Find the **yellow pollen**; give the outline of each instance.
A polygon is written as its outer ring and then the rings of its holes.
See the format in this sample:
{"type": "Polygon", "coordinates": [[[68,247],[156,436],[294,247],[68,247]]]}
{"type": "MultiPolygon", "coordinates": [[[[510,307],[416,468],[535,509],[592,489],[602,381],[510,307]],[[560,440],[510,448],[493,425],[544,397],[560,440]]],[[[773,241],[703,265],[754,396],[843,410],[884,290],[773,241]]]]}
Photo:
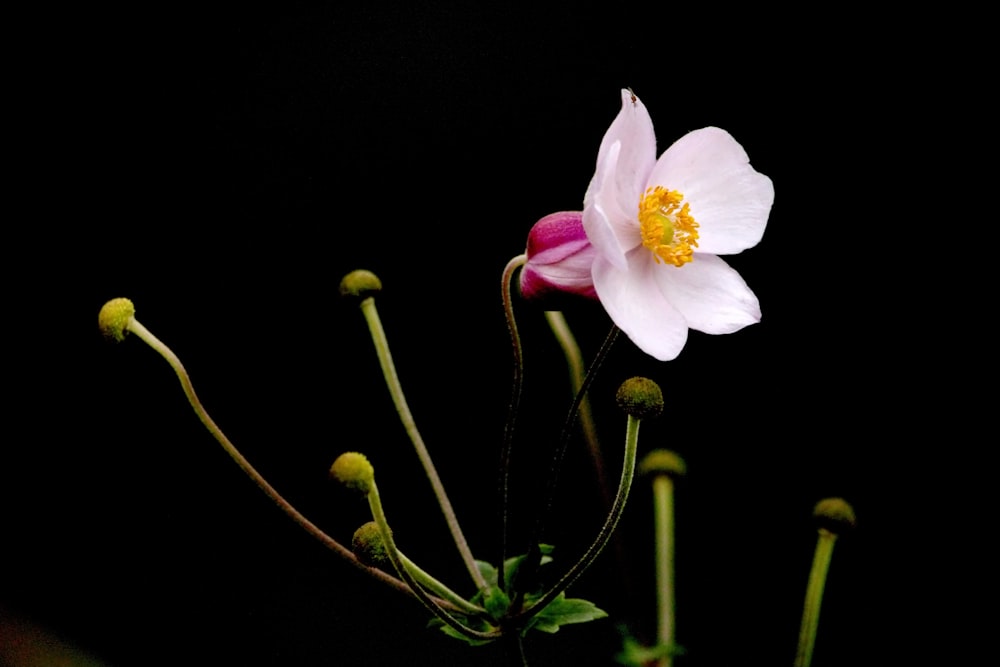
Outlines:
{"type": "Polygon", "coordinates": [[[684,202],[682,193],[657,186],[647,189],[639,204],[639,219],[643,245],[652,252],[657,263],[663,261],[679,267],[693,260],[693,248],[698,246],[698,224],[690,213],[688,203],[684,202]]]}

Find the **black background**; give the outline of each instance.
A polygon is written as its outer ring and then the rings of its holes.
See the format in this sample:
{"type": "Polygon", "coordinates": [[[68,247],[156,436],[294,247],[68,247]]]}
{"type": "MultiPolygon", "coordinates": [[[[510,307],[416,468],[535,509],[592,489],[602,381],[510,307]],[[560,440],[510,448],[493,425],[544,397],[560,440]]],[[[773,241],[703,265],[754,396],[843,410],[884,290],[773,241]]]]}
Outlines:
{"type": "MultiPolygon", "coordinates": [[[[2,456],[4,548],[0,603],[114,665],[509,664],[500,648],[468,648],[425,628],[426,614],[416,603],[365,578],[295,526],[241,474],[193,416],[167,364],[136,339],[108,346],[96,331],[96,313],[107,299],[126,295],[137,304],[137,317],[181,356],[212,416],[267,478],[309,517],[343,542],[366,516],[364,503],[332,486],[325,471],[342,450],[363,450],[373,462],[397,538],[409,556],[462,591],[467,584],[427,484],[389,402],[361,314],[336,296],[340,278],[355,267],[373,269],[386,285],[378,303],[409,402],[478,556],[494,561],[498,552],[497,465],[512,370],[499,293],[501,269],[523,246],[532,222],[551,211],[580,209],[601,137],[620,107],[619,89],[630,86],[649,108],[662,149],[687,131],[711,124],[728,129],[775,184],[777,198],[761,245],[730,260],[761,299],[763,321],[729,337],[692,336],[677,361],[655,363],[621,338],[594,386],[593,398],[612,475],[616,474],[624,427],[612,393],[631,374],[658,380],[668,397],[665,417],[643,425],[640,447],[669,446],[686,457],[690,474],[678,485],[678,636],[690,667],[746,662],[791,663],[815,533],[809,514],[817,499],[838,494],[855,504],[860,526],[836,546],[814,665],[897,663],[933,650],[942,610],[930,602],[958,573],[938,557],[959,522],[944,523],[937,493],[960,472],[942,462],[964,421],[943,405],[934,324],[950,317],[927,297],[938,260],[933,215],[907,207],[933,198],[919,163],[946,145],[926,89],[920,39],[892,50],[876,46],[887,29],[833,13],[810,16],[632,8],[625,3],[584,12],[568,4],[525,10],[443,2],[399,8],[287,3],[278,7],[94,8],[45,17],[25,54],[27,75],[17,128],[26,145],[14,189],[31,202],[18,221],[27,235],[4,246],[10,395],[2,456]]],[[[614,618],[530,639],[530,664],[610,665],[620,645],[616,620],[648,640],[654,631],[649,489],[640,480],[619,533],[627,553],[625,568],[608,552],[571,592],[599,603],[614,618]]],[[[527,364],[525,394],[515,453],[516,517],[524,518],[569,402],[562,359],[537,309],[518,303],[527,364]]],[[[551,531],[558,567],[585,547],[603,516],[580,446],[570,452],[551,531]]],[[[596,305],[567,313],[587,357],[595,353],[611,322],[596,305]]]]}

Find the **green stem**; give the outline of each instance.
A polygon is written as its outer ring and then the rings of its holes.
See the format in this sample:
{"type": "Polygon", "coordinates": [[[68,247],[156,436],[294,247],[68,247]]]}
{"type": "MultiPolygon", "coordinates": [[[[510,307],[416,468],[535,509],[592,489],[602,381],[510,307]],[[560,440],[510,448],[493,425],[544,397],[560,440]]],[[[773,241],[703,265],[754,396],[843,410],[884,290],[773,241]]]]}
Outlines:
{"type": "Polygon", "coordinates": [[[133,318],[128,322],[127,329],[141,339],[163,357],[177,374],[186,397],[200,420],[236,463],[262,490],[281,509],[308,533],[337,554],[371,576],[409,595],[414,594],[405,583],[385,572],[365,565],[358,560],[352,552],[328,535],[299,512],[272,486],[263,477],[238,450],[211,418],[196,395],[189,376],[179,358],[163,343],[139,322],[133,318]]]}
{"type": "MultiPolygon", "coordinates": [[[[559,440],[555,448],[545,492],[535,524],[534,533],[528,547],[524,562],[518,573],[518,577],[533,584],[541,563],[542,556],[540,546],[549,514],[553,505],[563,460],[580,407],[589,388],[610,350],[620,330],[613,325],[598,352],[596,358],[587,372],[571,406],[561,430],[559,440]]],[[[524,600],[525,590],[515,582],[515,591],[512,608],[519,609],[524,600]]]]}
{"type": "Polygon", "coordinates": [[[378,526],[389,558],[401,579],[406,582],[426,608],[443,622],[465,636],[473,639],[490,641],[497,639],[502,635],[501,631],[482,632],[471,629],[456,619],[446,610],[428,595],[426,591],[422,588],[414,574],[407,567],[396,545],[382,506],[377,486],[373,479],[367,495],[373,518],[378,526]]]}
{"type": "Polygon", "coordinates": [[[583,555],[541,599],[515,617],[518,621],[528,618],[541,611],[572,585],[594,561],[608,543],[624,511],[634,477],[640,420],[629,414],[628,418],[624,458],[618,490],[607,519],[593,542],[583,555]]]}
{"type": "MultiPolygon", "coordinates": [[[[658,644],[662,646],[670,646],[674,643],[675,629],[674,564],[674,515],[673,482],[669,475],[661,474],[655,476],[653,480],[656,573],[658,617],[658,644]]],[[[658,667],[670,667],[672,658],[669,655],[659,658],[658,667]]]]}
{"type": "Polygon", "coordinates": [[[411,574],[418,584],[432,594],[452,603],[458,611],[471,615],[483,615],[487,613],[483,607],[473,604],[453,591],[444,584],[418,566],[401,552],[398,553],[401,562],[411,574]]]}
{"type": "Polygon", "coordinates": [[[795,667],[810,667],[818,628],[821,605],[827,576],[837,535],[825,529],[820,529],[806,593],[795,667]]]}
{"type": "Polygon", "coordinates": [[[402,423],[416,450],[417,454],[436,496],[450,531],[468,571],[479,590],[489,586],[477,565],[462,531],[453,508],[406,402],[399,379],[392,360],[386,336],[376,309],[374,299],[370,297],[363,300],[360,305],[371,334],[386,383],[402,423]]]}
{"type": "MultiPolygon", "coordinates": [[[[607,476],[606,466],[600,445],[594,420],[588,393],[584,392],[580,395],[579,408],[579,419],[580,429],[587,447],[595,481],[601,495],[603,511],[609,511],[613,501],[613,492],[607,476]]],[[[562,312],[558,311],[546,311],[545,315],[551,329],[562,349],[568,366],[573,396],[579,394],[586,378],[584,362],[579,346],[562,312]]],[[[631,599],[633,584],[627,561],[627,548],[620,535],[616,534],[613,538],[614,543],[611,547],[618,563],[617,572],[621,582],[621,597],[626,600],[631,599]]]]}
{"type": "Polygon", "coordinates": [[[507,540],[509,516],[508,512],[509,494],[509,474],[514,428],[522,390],[523,366],[522,348],[513,310],[510,285],[515,271],[526,263],[528,257],[523,254],[511,259],[506,266],[502,275],[501,292],[506,321],[511,339],[514,364],[514,371],[511,394],[501,450],[500,477],[501,545],[498,572],[498,584],[501,589],[505,588],[506,576],[504,564],[507,558],[507,540]]]}
{"type": "MultiPolygon", "coordinates": [[[[568,365],[572,390],[574,396],[581,390],[585,376],[585,369],[580,348],[562,312],[558,311],[546,311],[545,315],[551,329],[562,349],[568,365]]],[[[607,481],[589,398],[585,393],[580,400],[579,417],[582,432],[587,444],[592,463],[606,506],[610,506],[611,496],[607,481]]]]}

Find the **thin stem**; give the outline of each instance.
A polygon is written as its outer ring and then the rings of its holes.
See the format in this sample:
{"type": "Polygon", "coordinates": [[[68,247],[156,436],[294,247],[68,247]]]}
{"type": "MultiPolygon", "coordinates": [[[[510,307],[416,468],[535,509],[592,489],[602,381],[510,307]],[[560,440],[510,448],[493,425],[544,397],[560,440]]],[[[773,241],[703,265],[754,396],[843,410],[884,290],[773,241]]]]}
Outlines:
{"type": "MultiPolygon", "coordinates": [[[[655,550],[658,617],[658,644],[662,646],[672,646],[675,635],[674,559],[674,513],[673,482],[669,475],[659,474],[654,477],[653,482],[655,550]]],[[[670,667],[672,660],[670,655],[664,655],[657,663],[658,667],[670,667]]]]}
{"type": "Polygon", "coordinates": [[[427,593],[421,586],[414,575],[406,566],[396,545],[382,506],[377,487],[373,479],[367,495],[374,522],[378,525],[389,559],[399,575],[413,591],[426,608],[444,623],[463,635],[470,638],[489,641],[499,638],[503,633],[499,630],[484,632],[473,630],[456,619],[433,599],[427,593]]]}
{"type": "MultiPolygon", "coordinates": [[[[602,508],[605,512],[610,511],[613,493],[608,477],[593,415],[590,405],[590,394],[583,394],[580,400],[580,426],[594,472],[594,479],[601,494],[602,508]]],[[[585,369],[583,363],[583,356],[566,319],[560,311],[545,311],[545,317],[562,350],[569,368],[570,380],[574,395],[579,394],[585,378],[585,369]]],[[[618,562],[617,572],[621,582],[620,594],[625,601],[631,599],[634,586],[627,558],[627,548],[620,535],[616,533],[613,538],[614,543],[611,547],[618,562]]]]}
{"type": "Polygon", "coordinates": [[[161,355],[170,365],[178,376],[183,390],[196,414],[204,425],[237,464],[262,490],[281,509],[308,533],[330,549],[359,569],[400,591],[412,596],[415,595],[404,582],[383,571],[365,565],[358,560],[352,552],[328,535],[299,512],[272,486],[263,477],[238,450],[211,418],[196,395],[189,376],[179,358],[144,326],[134,318],[129,321],[127,328],[161,355]]]}
{"type": "Polygon", "coordinates": [[[806,592],[795,667],[810,667],[818,628],[821,605],[827,576],[837,535],[821,527],[819,534],[806,592]]]}
{"type": "MultiPolygon", "coordinates": [[[[558,311],[546,311],[545,315],[551,329],[562,349],[568,365],[573,396],[579,393],[584,381],[585,371],[581,350],[562,312],[558,311]]],[[[586,441],[595,473],[606,507],[610,507],[611,495],[604,468],[602,455],[597,437],[589,396],[583,394],[579,408],[579,419],[583,435],[586,441]]]]}
{"type": "Polygon", "coordinates": [[[518,653],[519,663],[520,667],[529,667],[529,664],[523,638],[518,632],[514,639],[518,653]]]}
{"type": "Polygon", "coordinates": [[[478,589],[483,589],[488,585],[477,565],[462,531],[453,508],[406,402],[399,379],[394,366],[386,337],[373,298],[369,297],[363,300],[360,305],[369,328],[388,389],[404,427],[414,446],[419,459],[429,480],[447,523],[449,529],[465,564],[478,589]]]}
{"type": "Polygon", "coordinates": [[[546,496],[543,507],[536,530],[535,542],[540,542],[545,520],[553,502],[562,464],[579,410],[583,402],[596,374],[607,355],[617,336],[619,330],[616,326],[612,326],[593,363],[587,372],[581,384],[561,430],[559,442],[554,453],[546,496]]]}
{"type": "Polygon", "coordinates": [[[530,617],[541,611],[574,583],[594,561],[608,543],[623,513],[634,477],[638,437],[640,420],[629,414],[627,424],[625,450],[618,491],[607,519],[593,542],[583,555],[541,599],[515,617],[519,620],[530,617]]]}
{"type": "MultiPolygon", "coordinates": [[[[571,407],[561,430],[559,441],[554,451],[548,482],[541,510],[538,515],[533,536],[528,548],[524,565],[519,572],[519,576],[526,576],[525,580],[532,584],[541,562],[541,553],[540,546],[546,522],[553,503],[563,460],[580,406],[596,374],[610,350],[620,330],[613,325],[596,356],[595,360],[587,372],[571,407]]],[[[516,590],[512,606],[517,609],[523,601],[525,591],[520,587],[516,590]]]]}
{"type": "Polygon", "coordinates": [[[526,263],[528,257],[524,253],[511,259],[506,266],[502,276],[501,287],[502,299],[507,325],[511,339],[514,365],[511,395],[504,431],[504,436],[501,451],[500,478],[499,482],[501,501],[501,551],[498,570],[498,582],[501,589],[505,588],[505,563],[507,556],[507,540],[509,515],[508,511],[509,497],[509,471],[514,429],[522,390],[523,366],[522,349],[513,310],[510,285],[514,272],[526,263]]]}
{"type": "Polygon", "coordinates": [[[397,552],[401,562],[411,574],[419,585],[431,593],[453,604],[458,611],[471,615],[485,614],[486,610],[482,607],[474,604],[465,599],[418,566],[401,552],[397,552]]]}

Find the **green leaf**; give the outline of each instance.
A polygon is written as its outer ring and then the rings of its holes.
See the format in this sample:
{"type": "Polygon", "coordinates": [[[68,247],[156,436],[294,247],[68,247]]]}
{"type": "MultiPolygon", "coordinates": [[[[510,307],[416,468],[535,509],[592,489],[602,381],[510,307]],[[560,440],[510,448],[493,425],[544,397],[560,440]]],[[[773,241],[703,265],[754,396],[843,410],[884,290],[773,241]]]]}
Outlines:
{"type": "MultiPolygon", "coordinates": [[[[518,571],[527,557],[527,553],[509,558],[504,561],[505,581],[507,592],[511,592],[511,584],[515,581],[518,571]]],[[[549,563],[553,560],[550,555],[554,549],[553,545],[539,544],[539,550],[541,554],[540,565],[544,565],[549,563]]]]}
{"type": "MultiPolygon", "coordinates": [[[[510,592],[510,585],[514,578],[518,570],[526,557],[526,553],[508,558],[504,562],[505,582],[508,595],[510,592]]],[[[487,583],[493,586],[498,586],[499,574],[498,569],[490,563],[476,559],[477,566],[487,583]]],[[[542,556],[540,564],[543,565],[550,563],[552,559],[550,555],[555,548],[550,545],[542,544],[538,546],[542,556]]]]}
{"type": "Polygon", "coordinates": [[[476,559],[476,564],[480,572],[488,584],[495,586],[498,584],[498,570],[490,563],[476,559]]]}
{"type": "MultiPolygon", "coordinates": [[[[485,561],[476,561],[478,567],[489,586],[476,592],[471,601],[482,605],[488,615],[453,614],[458,621],[477,631],[493,631],[505,619],[510,607],[510,593],[500,588],[498,584],[498,569],[485,561]]],[[[562,625],[587,622],[606,617],[606,613],[587,600],[579,599],[567,599],[562,592],[558,597],[541,610],[533,614],[521,630],[522,634],[533,628],[546,633],[556,633],[562,625]]],[[[468,637],[436,618],[430,621],[429,627],[436,627],[449,636],[463,641],[474,646],[490,643],[490,640],[480,640],[468,637]]],[[[526,554],[505,559],[505,575],[508,586],[526,560],[526,554]]],[[[549,545],[539,545],[541,566],[550,563],[553,547],[549,545]]],[[[529,608],[542,596],[541,590],[525,596],[525,602],[529,608]]]]}
{"type": "Polygon", "coordinates": [[[506,593],[497,586],[494,585],[485,590],[483,605],[492,618],[498,620],[503,617],[510,605],[510,599],[506,593]]]}
{"type": "Polygon", "coordinates": [[[588,622],[607,617],[608,614],[589,601],[576,598],[565,598],[563,593],[532,618],[532,622],[528,627],[547,633],[556,633],[562,625],[588,622]]]}

